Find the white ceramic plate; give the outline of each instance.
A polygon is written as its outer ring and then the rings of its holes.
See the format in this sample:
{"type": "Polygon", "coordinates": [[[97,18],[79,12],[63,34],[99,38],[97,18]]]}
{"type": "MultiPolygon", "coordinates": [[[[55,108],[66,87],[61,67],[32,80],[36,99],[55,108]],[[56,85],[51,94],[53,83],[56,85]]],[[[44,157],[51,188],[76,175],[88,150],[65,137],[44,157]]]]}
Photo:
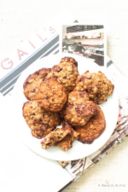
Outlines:
{"type": "Polygon", "coordinates": [[[117,122],[118,112],[118,99],[116,89],[116,85],[115,87],[113,95],[101,106],[103,110],[105,116],[106,122],[106,128],[100,137],[99,137],[91,144],[84,144],[78,141],[73,142],[73,147],[69,150],[65,152],[60,149],[57,147],[50,147],[52,148],[46,150],[41,148],[40,139],[35,138],[31,135],[30,130],[25,121],[22,114],[22,108],[23,104],[26,100],[26,99],[23,93],[23,84],[28,75],[43,67],[52,67],[53,65],[58,63],[63,56],[71,56],[75,58],[78,62],[78,68],[80,73],[82,73],[87,70],[89,70],[95,72],[99,70],[104,72],[108,77],[108,78],[112,80],[112,79],[103,67],[100,67],[95,64],[93,60],[79,56],[66,54],[64,55],[59,55],[49,56],[42,59],[34,63],[24,71],[18,80],[14,89],[13,94],[14,103],[13,104],[13,110],[15,117],[13,121],[19,136],[26,145],[34,152],[44,157],[54,160],[74,160],[82,158],[87,156],[91,154],[99,149],[107,142],[111,135],[112,134],[117,122]]]}

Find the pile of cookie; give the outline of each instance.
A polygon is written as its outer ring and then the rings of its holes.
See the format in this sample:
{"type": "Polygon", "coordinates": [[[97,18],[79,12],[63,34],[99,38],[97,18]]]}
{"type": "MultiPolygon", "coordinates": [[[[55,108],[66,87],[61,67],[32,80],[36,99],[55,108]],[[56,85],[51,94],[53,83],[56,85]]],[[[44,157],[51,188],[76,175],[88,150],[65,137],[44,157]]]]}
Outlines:
{"type": "Polygon", "coordinates": [[[57,146],[66,151],[71,148],[74,141],[77,140],[83,143],[91,143],[98,137],[99,137],[104,130],[106,125],[104,114],[100,106],[102,103],[107,101],[108,97],[112,95],[114,88],[113,83],[108,79],[104,73],[100,71],[92,73],[93,72],[86,71],[82,74],[79,74],[77,61],[71,57],[63,57],[58,64],[56,64],[51,68],[42,68],[29,75],[25,81],[23,86],[24,94],[27,100],[23,105],[22,112],[23,110],[23,116],[27,124],[31,131],[32,135],[40,140],[42,147],[46,149],[52,146],[57,146]]]}

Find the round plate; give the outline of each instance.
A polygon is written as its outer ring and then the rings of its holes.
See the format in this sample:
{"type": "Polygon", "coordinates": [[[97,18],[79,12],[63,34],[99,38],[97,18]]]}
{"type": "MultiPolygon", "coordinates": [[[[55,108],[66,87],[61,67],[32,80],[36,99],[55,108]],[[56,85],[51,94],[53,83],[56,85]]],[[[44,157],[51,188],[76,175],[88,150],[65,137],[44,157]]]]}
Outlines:
{"type": "Polygon", "coordinates": [[[31,134],[30,129],[26,123],[23,117],[22,112],[22,108],[23,104],[26,100],[26,99],[23,93],[23,84],[26,79],[28,75],[43,67],[51,67],[56,64],[59,63],[60,59],[65,56],[69,56],[73,57],[77,60],[79,72],[82,73],[86,71],[87,70],[94,72],[99,71],[99,70],[104,72],[108,78],[112,80],[112,82],[113,82],[112,78],[107,73],[104,67],[100,67],[96,65],[93,60],[76,55],[67,54],[63,54],[59,55],[60,54],[57,55],[49,56],[35,62],[22,73],[15,86],[13,93],[14,102],[13,105],[14,114],[16,114],[14,120],[14,124],[16,127],[17,133],[19,133],[19,136],[22,140],[31,150],[39,155],[54,160],[63,160],[67,161],[70,160],[74,160],[86,157],[86,156],[90,155],[99,149],[107,142],[111,135],[112,134],[117,122],[118,114],[118,99],[116,89],[116,85],[115,87],[113,95],[109,98],[107,102],[104,103],[101,107],[104,113],[106,121],[106,128],[102,134],[90,144],[84,144],[78,141],[74,141],[72,148],[66,152],[57,147],[50,147],[52,148],[46,150],[42,148],[40,142],[41,140],[33,137],[31,134]]]}

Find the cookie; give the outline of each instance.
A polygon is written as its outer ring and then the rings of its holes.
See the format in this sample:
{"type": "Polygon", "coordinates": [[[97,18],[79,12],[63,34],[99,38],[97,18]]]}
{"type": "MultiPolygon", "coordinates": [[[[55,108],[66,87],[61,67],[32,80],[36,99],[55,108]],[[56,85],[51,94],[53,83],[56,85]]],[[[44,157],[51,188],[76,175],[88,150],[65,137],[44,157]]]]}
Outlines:
{"type": "Polygon", "coordinates": [[[68,57],[64,57],[66,58],[62,58],[59,64],[53,66],[50,73],[49,73],[48,77],[55,77],[58,81],[59,82],[64,86],[67,92],[68,92],[72,91],[76,84],[76,82],[79,72],[78,74],[77,61],[75,59],[68,57]]]}
{"type": "Polygon", "coordinates": [[[110,80],[106,77],[104,73],[100,71],[95,73],[92,73],[88,71],[87,71],[82,75],[81,75],[78,77],[76,85],[75,90],[80,91],[86,91],[90,99],[94,101],[94,102],[98,104],[102,104],[103,102],[107,101],[108,97],[112,95],[114,88],[114,86],[110,80]]]}
{"type": "Polygon", "coordinates": [[[64,118],[67,122],[73,126],[83,126],[88,122],[90,118],[96,114],[97,110],[96,104],[94,102],[90,101],[87,101],[82,103],[78,103],[72,104],[68,103],[65,109],[64,114],[64,118]]]}
{"type": "Polygon", "coordinates": [[[24,92],[24,94],[28,100],[36,100],[40,98],[41,97],[40,93],[41,95],[40,90],[40,85],[44,80],[49,72],[50,72],[50,68],[43,68],[39,70],[28,76],[28,77],[25,81],[23,86],[24,92]]]}
{"type": "Polygon", "coordinates": [[[97,111],[96,115],[91,118],[85,126],[81,127],[75,127],[75,129],[79,134],[79,141],[81,141],[83,143],[92,143],[95,139],[99,137],[105,129],[106,125],[106,123],[105,119],[104,114],[101,108],[97,105],[97,111]]]}
{"type": "Polygon", "coordinates": [[[42,108],[40,104],[40,102],[35,100],[36,101],[28,101],[24,103],[22,110],[23,112],[23,116],[30,129],[32,130],[33,135],[37,134],[38,135],[42,135],[42,136],[47,134],[47,133],[55,128],[56,128],[56,126],[60,124],[60,119],[58,114],[53,112],[49,112],[42,108]]]}
{"type": "Polygon", "coordinates": [[[56,112],[61,111],[61,110],[66,102],[67,100],[67,94],[62,84],[61,84],[54,78],[49,78],[42,82],[41,86],[40,87],[41,95],[42,95],[40,99],[41,99],[42,104],[43,108],[47,110],[47,111],[51,111],[56,112]]]}

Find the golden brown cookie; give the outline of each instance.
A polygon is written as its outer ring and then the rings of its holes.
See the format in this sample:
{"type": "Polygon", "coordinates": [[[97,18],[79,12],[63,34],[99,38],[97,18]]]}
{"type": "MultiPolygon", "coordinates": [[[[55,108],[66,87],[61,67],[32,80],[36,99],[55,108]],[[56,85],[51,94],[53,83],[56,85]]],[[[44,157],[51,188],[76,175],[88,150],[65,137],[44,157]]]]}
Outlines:
{"type": "Polygon", "coordinates": [[[83,126],[88,122],[90,118],[96,114],[97,110],[96,104],[94,102],[90,101],[85,101],[87,102],[79,103],[71,104],[69,103],[67,104],[64,112],[64,118],[67,122],[73,126],[83,126]]]}
{"type": "Polygon", "coordinates": [[[56,112],[61,111],[61,110],[66,102],[67,100],[67,94],[62,84],[61,84],[54,78],[49,78],[42,82],[41,86],[40,87],[41,95],[42,95],[40,99],[41,99],[41,101],[43,108],[47,110],[47,111],[51,111],[56,112]]]}
{"type": "Polygon", "coordinates": [[[44,80],[49,72],[50,72],[50,68],[43,68],[39,70],[28,76],[28,77],[24,83],[23,87],[24,91],[24,95],[25,95],[27,99],[32,100],[36,100],[40,98],[41,97],[40,94],[40,85],[44,80]]]}
{"type": "Polygon", "coordinates": [[[71,124],[70,126],[67,122],[63,122],[62,125],[62,129],[68,129],[66,128],[71,129],[71,133],[69,134],[63,139],[56,144],[57,146],[61,148],[61,149],[65,151],[69,150],[72,146],[73,142],[77,139],[78,139],[79,133],[74,130],[71,126],[71,124]]]}
{"type": "Polygon", "coordinates": [[[27,124],[28,124],[29,128],[31,128],[33,136],[34,135],[41,135],[42,133],[42,136],[47,134],[47,132],[48,134],[50,129],[50,131],[52,130],[60,123],[60,119],[58,114],[53,112],[49,112],[45,110],[41,107],[40,102],[35,100],[36,101],[29,101],[25,102],[22,109],[23,111],[23,117],[24,117],[27,124]]]}
{"type": "Polygon", "coordinates": [[[64,127],[66,128],[57,128],[49,133],[49,134],[42,139],[41,143],[42,147],[46,149],[50,147],[55,145],[66,137],[66,136],[71,134],[72,132],[72,130],[68,127],[64,127]]]}
{"type": "Polygon", "coordinates": [[[79,134],[79,141],[83,142],[84,143],[91,143],[97,138],[101,135],[104,130],[106,126],[106,124],[104,114],[101,108],[97,105],[97,111],[96,115],[91,118],[85,126],[81,127],[75,127],[75,129],[79,134]]]}
{"type": "Polygon", "coordinates": [[[78,77],[78,73],[77,62],[75,59],[68,57],[64,57],[66,58],[62,58],[59,64],[53,66],[53,68],[52,68],[50,73],[49,73],[48,77],[55,77],[58,81],[59,82],[64,86],[67,92],[71,91],[75,87],[77,78],[78,77]]]}
{"type": "Polygon", "coordinates": [[[86,91],[90,99],[97,103],[98,104],[100,104],[106,101],[109,96],[112,95],[114,88],[114,86],[110,80],[106,77],[104,73],[100,71],[95,73],[92,73],[88,71],[87,71],[82,75],[81,75],[78,77],[76,85],[75,90],[82,91],[86,91]]]}

